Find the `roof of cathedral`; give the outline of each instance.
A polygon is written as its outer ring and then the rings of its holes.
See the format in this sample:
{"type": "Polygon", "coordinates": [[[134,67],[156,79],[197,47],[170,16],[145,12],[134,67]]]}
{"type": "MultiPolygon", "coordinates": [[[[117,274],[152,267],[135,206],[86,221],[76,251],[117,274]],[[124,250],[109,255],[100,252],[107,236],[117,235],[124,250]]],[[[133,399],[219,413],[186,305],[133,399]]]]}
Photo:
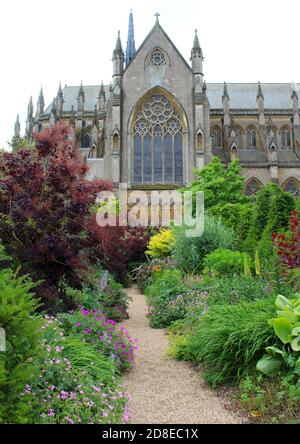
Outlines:
{"type": "MultiPolygon", "coordinates": [[[[257,109],[257,83],[226,83],[229,97],[229,103],[230,109],[235,109],[252,110],[257,109]]],[[[264,97],[265,109],[291,110],[291,97],[292,89],[290,83],[262,83],[261,87],[264,97]]],[[[206,83],[207,88],[206,92],[210,105],[211,109],[223,109],[222,98],[224,91],[224,83],[206,83]]],[[[83,86],[85,96],[84,109],[88,112],[94,112],[95,108],[99,101],[100,84],[91,86],[83,86]]],[[[78,86],[66,86],[63,90],[64,103],[63,110],[67,112],[72,110],[72,105],[76,112],[78,101],[77,101],[80,85],[78,86]]],[[[110,85],[104,85],[106,100],[108,100],[110,85]]],[[[49,105],[45,111],[46,115],[51,112],[51,105],[49,105]]]]}
{"type": "MultiPolygon", "coordinates": [[[[257,95],[257,83],[226,83],[229,97],[229,103],[230,109],[256,109],[257,105],[256,101],[257,95]]],[[[290,83],[261,83],[261,87],[264,97],[264,104],[266,109],[282,109],[291,110],[291,98],[292,88],[290,83]]],[[[206,92],[210,105],[211,109],[223,109],[222,98],[224,90],[224,83],[207,83],[207,88],[206,92]]]]}

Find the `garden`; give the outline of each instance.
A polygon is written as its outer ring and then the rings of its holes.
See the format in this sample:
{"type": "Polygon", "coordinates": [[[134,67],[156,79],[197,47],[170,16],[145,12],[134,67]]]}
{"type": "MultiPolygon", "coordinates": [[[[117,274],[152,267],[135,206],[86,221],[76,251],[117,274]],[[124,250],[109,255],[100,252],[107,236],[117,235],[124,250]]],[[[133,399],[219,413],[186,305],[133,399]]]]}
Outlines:
{"type": "Polygon", "coordinates": [[[300,411],[300,295],[299,291],[300,233],[299,200],[273,183],[261,188],[255,196],[243,196],[244,180],[237,161],[226,167],[215,157],[196,177],[189,189],[195,193],[203,190],[205,197],[205,222],[203,236],[194,238],[185,237],[185,227],[175,227],[161,230],[152,236],[147,248],[148,263],[142,265],[135,270],[135,279],[140,289],[146,294],[148,302],[147,313],[151,328],[167,328],[170,345],[168,352],[174,359],[193,363],[194,367],[203,373],[206,383],[215,390],[221,387],[229,388],[231,407],[244,414],[248,421],[262,423],[299,423],[300,411]]]}
{"type": "Polygon", "coordinates": [[[130,302],[126,289],[134,283],[147,298],[147,318],[152,329],[166,329],[169,341],[168,356],[174,360],[189,362],[197,373],[202,374],[211,391],[226,386],[232,409],[244,414],[248,421],[262,423],[300,423],[300,200],[273,183],[266,185],[253,197],[243,195],[245,179],[237,161],[225,167],[217,157],[195,175],[195,179],[188,189],[194,193],[203,190],[205,199],[205,222],[203,236],[186,238],[184,226],[150,230],[146,228],[99,226],[95,220],[100,207],[96,200],[99,193],[113,190],[113,184],[103,180],[86,179],[87,166],[68,138],[68,127],[58,124],[37,134],[33,143],[23,141],[13,152],[0,152],[0,335],[0,424],[127,424],[130,420],[129,396],[124,385],[124,377],[132,370],[139,343],[124,326],[130,302]]]}

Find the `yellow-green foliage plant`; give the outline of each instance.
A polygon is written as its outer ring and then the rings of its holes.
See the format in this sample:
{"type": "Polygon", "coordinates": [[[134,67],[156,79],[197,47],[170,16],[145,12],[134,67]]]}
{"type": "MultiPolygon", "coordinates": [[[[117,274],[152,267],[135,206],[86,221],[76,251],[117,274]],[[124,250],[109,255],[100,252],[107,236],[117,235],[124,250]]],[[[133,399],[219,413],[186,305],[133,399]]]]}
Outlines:
{"type": "Polygon", "coordinates": [[[245,275],[249,275],[250,277],[251,273],[251,270],[249,265],[248,258],[246,254],[244,254],[244,273],[245,275]]]}
{"type": "Polygon", "coordinates": [[[255,272],[257,276],[261,275],[261,270],[260,259],[258,250],[256,250],[255,255],[255,272]]]}
{"type": "Polygon", "coordinates": [[[172,230],[166,229],[162,229],[150,239],[146,253],[152,258],[164,258],[170,256],[172,252],[175,245],[175,238],[173,234],[172,230]]]}

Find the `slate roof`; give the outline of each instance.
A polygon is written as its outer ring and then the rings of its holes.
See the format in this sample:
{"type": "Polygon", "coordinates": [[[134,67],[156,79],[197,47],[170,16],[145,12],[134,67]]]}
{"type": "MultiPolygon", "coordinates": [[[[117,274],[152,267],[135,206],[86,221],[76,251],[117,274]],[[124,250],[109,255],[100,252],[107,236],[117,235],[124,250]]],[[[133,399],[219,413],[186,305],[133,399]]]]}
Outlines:
{"type": "MultiPolygon", "coordinates": [[[[256,99],[258,86],[257,83],[228,83],[227,86],[229,97],[230,110],[238,109],[249,110],[253,110],[257,109],[256,99]]],[[[291,110],[291,95],[292,89],[290,83],[262,83],[261,85],[266,109],[291,110]]],[[[222,98],[224,87],[224,83],[207,83],[207,89],[206,93],[212,110],[223,108],[222,102],[222,98]]],[[[89,112],[93,112],[98,101],[100,85],[83,86],[85,97],[85,111],[89,112]]],[[[64,101],[63,111],[71,111],[73,105],[75,112],[77,109],[77,99],[80,86],[67,86],[63,89],[64,101]]],[[[109,85],[105,85],[106,101],[109,96],[109,85]]],[[[44,113],[48,114],[51,110],[51,105],[49,105],[44,113]]]]}
{"type": "MultiPolygon", "coordinates": [[[[77,111],[78,101],[77,101],[80,85],[77,86],[65,86],[63,89],[63,95],[64,99],[63,110],[65,112],[71,111],[73,105],[75,113],[77,111]]],[[[84,102],[85,111],[90,112],[94,112],[95,108],[95,105],[99,105],[99,99],[100,85],[94,85],[92,86],[83,86],[85,97],[85,104],[84,102]]],[[[104,85],[105,95],[107,100],[109,96],[109,91],[110,85],[104,85]]],[[[51,109],[51,103],[45,110],[46,114],[50,113],[51,109]]]]}
{"type": "MultiPolygon", "coordinates": [[[[230,109],[256,109],[257,105],[256,100],[258,87],[258,83],[227,83],[227,87],[230,101],[229,103],[230,109]]],[[[265,109],[282,109],[291,110],[291,98],[292,88],[290,83],[262,83],[261,86],[264,97],[265,109]]],[[[211,109],[223,109],[222,98],[224,87],[224,85],[220,83],[207,83],[207,94],[211,109]]]]}

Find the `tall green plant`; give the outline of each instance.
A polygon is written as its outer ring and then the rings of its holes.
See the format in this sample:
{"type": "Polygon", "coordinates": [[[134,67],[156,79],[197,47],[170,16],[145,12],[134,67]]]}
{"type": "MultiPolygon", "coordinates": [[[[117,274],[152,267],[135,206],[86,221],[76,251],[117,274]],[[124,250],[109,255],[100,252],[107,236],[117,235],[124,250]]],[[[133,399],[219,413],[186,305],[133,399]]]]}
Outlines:
{"type": "Polygon", "coordinates": [[[6,423],[27,422],[27,418],[32,415],[31,407],[24,402],[21,394],[25,386],[36,376],[39,369],[38,358],[42,355],[41,346],[41,319],[33,314],[38,307],[38,303],[32,292],[35,285],[26,276],[18,277],[11,269],[4,269],[0,271],[0,327],[5,331],[6,339],[6,350],[0,353],[0,423],[6,423]]]}

